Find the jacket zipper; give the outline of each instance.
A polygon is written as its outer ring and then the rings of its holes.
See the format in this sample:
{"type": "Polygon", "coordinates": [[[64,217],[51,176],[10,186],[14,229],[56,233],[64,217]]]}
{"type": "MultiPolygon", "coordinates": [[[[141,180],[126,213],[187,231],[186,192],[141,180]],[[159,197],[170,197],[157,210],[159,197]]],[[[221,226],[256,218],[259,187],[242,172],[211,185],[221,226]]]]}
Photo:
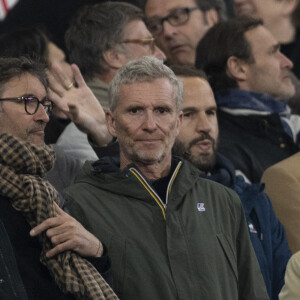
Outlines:
{"type": "Polygon", "coordinates": [[[166,210],[168,202],[168,198],[171,191],[172,186],[175,179],[182,164],[181,160],[176,167],[168,184],[166,195],[166,203],[163,202],[159,196],[144,178],[140,172],[134,168],[130,168],[129,171],[134,174],[148,192],[152,197],[161,209],[164,219],[166,219],[166,210]]]}

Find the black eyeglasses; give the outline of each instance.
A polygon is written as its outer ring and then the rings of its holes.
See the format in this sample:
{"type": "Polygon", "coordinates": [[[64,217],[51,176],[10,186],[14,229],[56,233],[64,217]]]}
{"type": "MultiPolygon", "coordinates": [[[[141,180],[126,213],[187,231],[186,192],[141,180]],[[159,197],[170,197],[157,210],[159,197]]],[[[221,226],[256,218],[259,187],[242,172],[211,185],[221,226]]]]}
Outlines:
{"type": "Polygon", "coordinates": [[[155,51],[155,39],[151,37],[152,38],[136,39],[128,39],[121,42],[122,43],[134,43],[142,45],[149,45],[151,50],[151,54],[154,55],[155,51]]]}
{"type": "Polygon", "coordinates": [[[147,26],[150,32],[155,36],[159,35],[162,31],[163,27],[163,23],[166,21],[173,26],[177,26],[184,25],[189,20],[190,14],[191,12],[195,10],[200,9],[199,7],[188,7],[184,8],[177,8],[170,11],[169,15],[163,18],[160,18],[154,17],[147,20],[146,21],[147,26]]]}
{"type": "Polygon", "coordinates": [[[36,113],[38,109],[40,104],[42,104],[47,114],[50,114],[53,109],[53,103],[50,99],[46,98],[39,100],[37,97],[33,96],[20,96],[22,97],[8,98],[0,98],[0,101],[15,101],[24,102],[25,110],[27,114],[32,115],[36,113]]]}

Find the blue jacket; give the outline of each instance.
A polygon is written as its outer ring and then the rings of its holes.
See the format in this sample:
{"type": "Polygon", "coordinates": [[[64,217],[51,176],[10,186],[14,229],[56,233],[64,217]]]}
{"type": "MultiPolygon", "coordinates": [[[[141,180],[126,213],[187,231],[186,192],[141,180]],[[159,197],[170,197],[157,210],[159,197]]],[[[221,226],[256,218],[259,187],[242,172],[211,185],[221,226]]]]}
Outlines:
{"type": "Polygon", "coordinates": [[[276,100],[265,94],[253,93],[236,89],[231,89],[228,94],[222,95],[216,93],[216,100],[218,108],[218,117],[220,133],[219,136],[219,152],[229,158],[237,170],[241,170],[251,182],[255,183],[259,182],[264,171],[272,165],[298,152],[300,144],[300,136],[299,132],[300,116],[291,115],[289,107],[284,102],[276,100]]]}
{"type": "Polygon", "coordinates": [[[241,199],[249,229],[250,236],[266,285],[270,299],[278,299],[278,295],[284,283],[284,276],[287,263],[291,255],[288,245],[284,228],[277,218],[275,214],[269,198],[263,191],[264,185],[259,183],[257,184],[249,184],[245,182],[242,176],[235,176],[235,170],[232,163],[222,155],[218,154],[216,164],[211,174],[208,178],[235,190],[241,199]]]}

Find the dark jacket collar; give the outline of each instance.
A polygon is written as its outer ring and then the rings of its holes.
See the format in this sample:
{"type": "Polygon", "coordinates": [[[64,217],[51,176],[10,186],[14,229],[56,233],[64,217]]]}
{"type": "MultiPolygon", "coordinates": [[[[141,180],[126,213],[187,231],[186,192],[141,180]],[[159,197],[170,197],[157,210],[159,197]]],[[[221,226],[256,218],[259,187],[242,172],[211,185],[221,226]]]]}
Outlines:
{"type": "Polygon", "coordinates": [[[224,156],[217,152],[216,162],[215,166],[211,172],[212,173],[205,175],[201,175],[204,177],[219,183],[228,187],[236,191],[239,196],[244,208],[246,215],[250,214],[250,212],[256,204],[256,202],[260,200],[259,194],[263,192],[264,188],[264,184],[259,183],[255,184],[250,184],[246,183],[243,177],[235,175],[235,169],[231,161],[224,156]]]}
{"type": "Polygon", "coordinates": [[[205,175],[201,175],[205,178],[207,178],[226,186],[232,189],[235,183],[235,170],[233,165],[230,160],[229,161],[226,157],[219,153],[217,153],[215,166],[214,167],[210,173],[205,175]]]}
{"type": "Polygon", "coordinates": [[[221,94],[216,92],[216,100],[218,107],[233,110],[239,109],[240,110],[244,110],[245,115],[247,111],[252,114],[263,114],[261,113],[270,114],[277,113],[281,115],[285,115],[290,114],[290,110],[285,101],[280,101],[275,99],[269,95],[264,93],[257,93],[236,89],[229,89],[227,93],[221,94]]]}

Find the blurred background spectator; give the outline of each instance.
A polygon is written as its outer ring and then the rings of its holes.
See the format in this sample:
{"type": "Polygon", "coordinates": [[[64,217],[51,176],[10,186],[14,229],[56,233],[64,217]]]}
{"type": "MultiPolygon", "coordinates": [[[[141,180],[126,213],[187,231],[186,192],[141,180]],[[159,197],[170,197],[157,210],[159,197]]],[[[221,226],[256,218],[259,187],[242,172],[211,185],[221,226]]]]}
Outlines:
{"type": "MultiPolygon", "coordinates": [[[[0,24],[0,32],[6,32],[15,27],[27,27],[31,25],[43,25],[50,33],[54,43],[63,50],[65,50],[64,39],[64,35],[69,23],[71,17],[82,5],[106,2],[102,0],[53,0],[49,1],[45,0],[20,0],[8,13],[5,19],[0,24]]],[[[137,5],[144,1],[142,0],[128,0],[125,1],[137,5]]],[[[11,1],[6,1],[7,3],[11,1]]]]}
{"type": "Polygon", "coordinates": [[[0,3],[0,20],[3,20],[6,16],[10,9],[12,9],[14,6],[18,1],[19,0],[1,0],[0,3]]]}

